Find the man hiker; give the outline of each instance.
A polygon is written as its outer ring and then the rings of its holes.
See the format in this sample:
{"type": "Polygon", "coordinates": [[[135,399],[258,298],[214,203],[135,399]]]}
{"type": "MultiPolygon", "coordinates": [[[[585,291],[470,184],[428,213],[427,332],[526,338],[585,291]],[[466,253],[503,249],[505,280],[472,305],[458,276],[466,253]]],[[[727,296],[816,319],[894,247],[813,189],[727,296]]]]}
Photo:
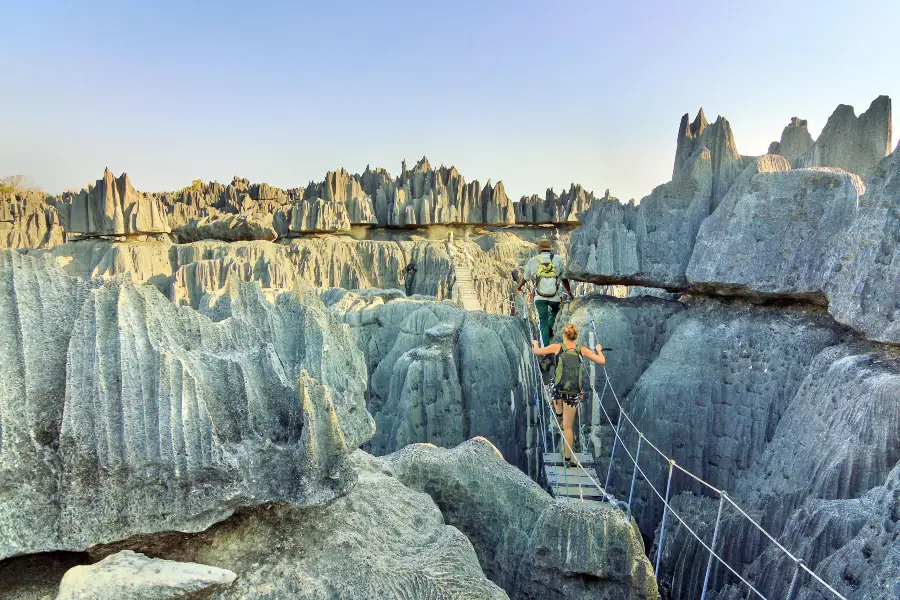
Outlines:
{"type": "Polygon", "coordinates": [[[550,343],[553,335],[552,328],[562,300],[560,293],[560,282],[568,295],[572,296],[569,281],[562,277],[564,266],[561,257],[553,252],[552,242],[547,239],[540,239],[538,246],[538,254],[529,260],[526,265],[523,277],[519,281],[514,293],[518,293],[524,286],[527,281],[534,281],[535,287],[535,307],[538,314],[541,337],[541,343],[545,345],[550,343]]]}

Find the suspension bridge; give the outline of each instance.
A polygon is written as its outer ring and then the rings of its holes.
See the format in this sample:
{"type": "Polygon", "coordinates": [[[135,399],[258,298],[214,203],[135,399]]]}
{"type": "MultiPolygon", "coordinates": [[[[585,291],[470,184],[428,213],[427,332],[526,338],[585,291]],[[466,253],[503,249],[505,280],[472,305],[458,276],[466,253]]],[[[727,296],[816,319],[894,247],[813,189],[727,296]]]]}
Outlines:
{"type": "MultiPolygon", "coordinates": [[[[592,505],[605,504],[617,507],[625,512],[627,519],[631,520],[636,490],[639,485],[646,485],[654,498],[661,502],[663,511],[656,542],[654,572],[658,580],[668,530],[673,518],[701,546],[707,555],[700,600],[708,600],[712,570],[719,564],[746,590],[746,599],[781,600],[781,597],[767,596],[721,556],[721,530],[723,511],[727,506],[748,522],[794,565],[784,600],[796,600],[800,587],[808,581],[819,588],[824,598],[843,600],[848,599],[817,574],[799,557],[782,544],[729,496],[726,490],[719,489],[683,467],[657,447],[632,420],[612,386],[606,367],[602,365],[603,387],[599,397],[596,390],[595,365],[590,363],[592,405],[599,408],[613,433],[608,465],[602,485],[593,455],[584,448],[584,428],[582,422],[582,401],[577,409],[578,452],[565,438],[561,425],[553,415],[555,411],[536,356],[532,353],[534,378],[534,409],[539,424],[544,484],[559,501],[592,505]],[[705,488],[719,502],[712,535],[704,540],[671,504],[672,480],[676,474],[690,478],[705,488]],[[608,491],[617,453],[624,453],[632,469],[627,500],[617,498],[608,491]],[[650,460],[656,460],[667,472],[665,490],[653,484],[647,472],[650,460]],[[618,418],[613,420],[603,403],[608,392],[618,408],[618,418]],[[633,452],[623,438],[629,428],[638,437],[633,452]],[[563,456],[565,444],[575,465],[568,467],[563,456]]],[[[544,346],[544,340],[535,337],[531,310],[534,306],[520,297],[516,301],[518,312],[526,323],[529,337],[544,346]]],[[[589,348],[595,348],[596,328],[592,315],[590,319],[589,348]]]]}

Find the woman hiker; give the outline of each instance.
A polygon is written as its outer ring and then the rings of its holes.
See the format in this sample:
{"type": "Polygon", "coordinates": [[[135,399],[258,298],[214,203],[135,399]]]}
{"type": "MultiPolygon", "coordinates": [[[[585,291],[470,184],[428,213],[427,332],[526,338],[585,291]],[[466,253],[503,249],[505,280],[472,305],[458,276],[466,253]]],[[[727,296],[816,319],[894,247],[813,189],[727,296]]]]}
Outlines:
{"type": "Polygon", "coordinates": [[[583,396],[582,387],[584,369],[582,357],[585,357],[597,364],[604,365],[606,361],[600,344],[596,344],[596,353],[577,343],[578,327],[571,323],[564,326],[562,332],[562,343],[555,343],[541,348],[536,340],[531,342],[536,356],[557,355],[556,370],[552,385],[553,401],[557,419],[561,420],[564,436],[567,442],[564,446],[564,451],[566,466],[571,467],[575,465],[571,458],[570,450],[574,442],[573,426],[577,411],[577,407],[583,396]]]}

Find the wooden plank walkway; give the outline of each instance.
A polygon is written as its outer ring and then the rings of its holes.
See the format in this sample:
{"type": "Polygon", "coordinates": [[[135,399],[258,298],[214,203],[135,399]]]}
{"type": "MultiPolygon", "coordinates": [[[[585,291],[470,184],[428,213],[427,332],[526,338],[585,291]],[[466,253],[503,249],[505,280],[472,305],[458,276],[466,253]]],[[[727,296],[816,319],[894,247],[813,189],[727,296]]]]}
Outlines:
{"type": "Polygon", "coordinates": [[[574,455],[584,468],[583,470],[577,467],[563,467],[562,462],[563,458],[559,453],[544,455],[544,469],[546,481],[554,497],[563,502],[589,502],[593,505],[600,505],[603,495],[593,481],[599,481],[590,455],[578,453],[574,455]]]}

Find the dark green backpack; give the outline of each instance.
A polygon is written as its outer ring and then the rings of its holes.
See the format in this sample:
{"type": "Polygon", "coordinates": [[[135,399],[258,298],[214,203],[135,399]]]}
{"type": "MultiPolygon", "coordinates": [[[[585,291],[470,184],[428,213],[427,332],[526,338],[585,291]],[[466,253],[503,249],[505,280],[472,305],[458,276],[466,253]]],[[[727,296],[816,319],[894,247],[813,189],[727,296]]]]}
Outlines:
{"type": "Polygon", "coordinates": [[[554,389],[558,394],[570,396],[578,395],[582,393],[582,387],[584,368],[581,352],[582,347],[579,343],[572,349],[567,349],[563,346],[562,350],[557,356],[556,367],[556,371],[554,379],[554,389]]]}

